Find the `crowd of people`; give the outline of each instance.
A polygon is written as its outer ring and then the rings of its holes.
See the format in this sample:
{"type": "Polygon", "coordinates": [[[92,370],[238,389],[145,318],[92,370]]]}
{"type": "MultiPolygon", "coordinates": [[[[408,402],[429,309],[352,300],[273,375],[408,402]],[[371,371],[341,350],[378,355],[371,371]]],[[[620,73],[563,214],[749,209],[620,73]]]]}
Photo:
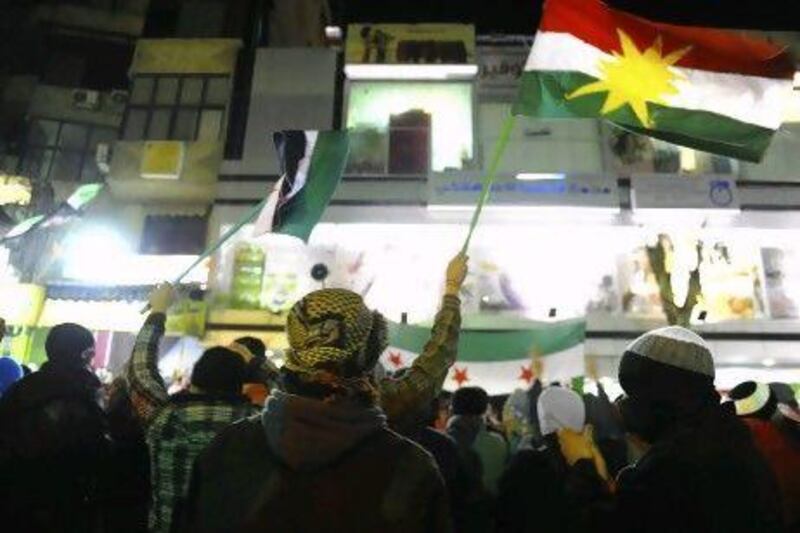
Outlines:
{"type": "Polygon", "coordinates": [[[11,532],[474,532],[800,532],[800,413],[794,391],[786,385],[745,382],[722,397],[715,386],[714,356],[708,344],[694,332],[675,326],[650,331],[631,343],[621,356],[618,378],[625,395],[612,401],[599,383],[596,395],[538,381],[506,398],[492,398],[479,387],[461,387],[451,395],[441,390],[456,357],[461,323],[459,294],[467,272],[467,258],[460,253],[448,265],[443,299],[426,346],[410,367],[390,375],[378,362],[387,345],[387,322],[354,292],[328,288],[308,294],[287,315],[288,350],[280,370],[265,356],[265,344],[250,336],[206,350],[194,365],[187,388],[171,395],[158,369],[159,346],[175,291],[168,285],[159,286],[150,297],[150,313],[139,333],[125,371],[105,388],[90,369],[96,343],[91,332],[75,323],[52,327],[46,342],[47,361],[37,372],[26,371],[10,358],[0,358],[0,529],[11,532]]]}

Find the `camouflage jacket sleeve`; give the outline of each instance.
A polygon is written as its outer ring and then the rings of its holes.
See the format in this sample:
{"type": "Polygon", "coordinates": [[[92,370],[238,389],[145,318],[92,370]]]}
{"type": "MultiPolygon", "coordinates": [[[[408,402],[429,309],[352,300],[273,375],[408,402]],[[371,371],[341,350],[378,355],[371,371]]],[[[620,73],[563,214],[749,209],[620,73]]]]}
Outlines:
{"type": "Polygon", "coordinates": [[[168,392],[158,370],[157,364],[159,343],[164,334],[166,317],[163,313],[153,313],[147,318],[136,339],[132,355],[127,371],[127,378],[130,396],[133,408],[140,421],[146,426],[158,410],[162,406],[168,401],[168,392]]]}
{"type": "Polygon", "coordinates": [[[390,422],[395,421],[410,415],[430,404],[439,393],[450,368],[456,360],[461,321],[460,302],[458,296],[446,295],[443,300],[442,306],[436,317],[432,330],[431,336],[419,357],[416,358],[412,366],[402,377],[397,379],[387,378],[381,381],[380,386],[381,405],[390,422]]]}

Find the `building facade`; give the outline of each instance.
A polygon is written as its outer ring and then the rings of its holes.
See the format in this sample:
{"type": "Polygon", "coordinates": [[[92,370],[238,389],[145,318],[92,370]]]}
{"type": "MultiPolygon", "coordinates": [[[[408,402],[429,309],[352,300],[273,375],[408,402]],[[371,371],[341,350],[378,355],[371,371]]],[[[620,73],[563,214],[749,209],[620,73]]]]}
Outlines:
{"type": "MultiPolygon", "coordinates": [[[[458,24],[356,24],[325,28],[331,17],[323,2],[236,2],[93,2],[91,8],[45,3],[31,14],[55,39],[84,39],[66,50],[87,51],[87,43],[107,42],[129,55],[105,80],[96,79],[97,64],[55,71],[7,73],[4,86],[4,112],[20,125],[5,132],[4,173],[27,177],[49,191],[55,204],[81,183],[101,181],[107,184],[105,196],[69,231],[80,236],[102,226],[108,247],[128,268],[55,268],[36,282],[46,288],[41,312],[49,325],[70,313],[69,302],[98,302],[84,316],[99,316],[122,301],[126,318],[95,323],[98,331],[134,332],[144,287],[175,275],[265,197],[280,175],[279,162],[269,139],[281,129],[349,129],[351,136],[350,162],[333,201],[307,247],[278,237],[252,240],[247,228],[189,276],[206,290],[207,316],[201,328],[206,343],[224,342],[245,332],[259,334],[279,349],[285,342],[281,332],[286,309],[305,291],[321,286],[309,273],[317,262],[330,266],[328,284],[351,287],[395,321],[426,322],[435,310],[440,275],[448,256],[460,248],[486,169],[515,96],[517,80],[532,41],[529,36],[476,36],[473,26],[458,24]],[[73,289],[100,285],[128,287],[122,291],[73,289]]],[[[468,327],[479,327],[490,315],[496,328],[513,327],[514,319],[545,321],[588,316],[587,352],[608,360],[602,371],[612,374],[613,358],[629,338],[663,320],[643,249],[660,233],[670,233],[678,257],[695,242],[704,242],[705,297],[693,320],[718,346],[723,367],[796,368],[800,273],[792,246],[800,230],[800,177],[796,170],[800,108],[799,97],[762,163],[744,163],[640,137],[594,120],[518,119],[502,158],[491,200],[473,241],[474,270],[465,300],[468,327]]],[[[770,35],[794,43],[794,35],[770,35]]]]}

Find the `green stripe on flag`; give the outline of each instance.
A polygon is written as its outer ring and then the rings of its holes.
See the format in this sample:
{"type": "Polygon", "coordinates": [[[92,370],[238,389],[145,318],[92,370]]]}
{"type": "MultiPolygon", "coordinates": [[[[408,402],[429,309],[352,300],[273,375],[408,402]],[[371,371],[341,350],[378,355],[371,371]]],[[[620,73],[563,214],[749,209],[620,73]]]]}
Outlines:
{"type": "Polygon", "coordinates": [[[658,104],[647,103],[657,129],[644,128],[628,105],[606,115],[601,115],[600,111],[608,94],[604,92],[591,94],[568,100],[565,95],[598,79],[579,72],[551,71],[529,71],[522,74],[518,96],[512,111],[515,114],[547,118],[603,118],[631,131],[681,145],[709,152],[754,162],[760,161],[775,131],[760,126],[740,121],[711,112],[670,107],[658,104]]]}
{"type": "MultiPolygon", "coordinates": [[[[534,329],[518,330],[462,330],[459,339],[458,362],[496,362],[511,361],[529,358],[533,353],[543,356],[561,352],[585,342],[585,320],[573,320],[556,323],[537,325],[534,329]]],[[[430,328],[420,326],[389,323],[389,345],[415,353],[421,353],[430,336],[430,328]]]]}
{"type": "Polygon", "coordinates": [[[286,209],[286,215],[279,228],[273,228],[273,232],[295,236],[307,242],[314,227],[320,220],[334,193],[339,183],[346,164],[349,151],[349,137],[347,131],[325,131],[319,133],[314,148],[305,185],[290,202],[286,209]]]}

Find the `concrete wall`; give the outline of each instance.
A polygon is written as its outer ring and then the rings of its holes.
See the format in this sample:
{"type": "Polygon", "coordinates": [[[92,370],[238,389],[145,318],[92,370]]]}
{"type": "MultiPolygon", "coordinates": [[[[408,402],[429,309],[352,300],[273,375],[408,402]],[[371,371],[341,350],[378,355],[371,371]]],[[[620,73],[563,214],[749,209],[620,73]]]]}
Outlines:
{"type": "Polygon", "coordinates": [[[264,48],[258,50],[254,68],[248,118],[243,156],[241,160],[228,160],[223,163],[221,173],[225,175],[273,175],[278,172],[278,164],[271,138],[272,132],[284,129],[303,129],[324,130],[333,128],[334,94],[336,74],[336,52],[320,48],[264,48]]]}

